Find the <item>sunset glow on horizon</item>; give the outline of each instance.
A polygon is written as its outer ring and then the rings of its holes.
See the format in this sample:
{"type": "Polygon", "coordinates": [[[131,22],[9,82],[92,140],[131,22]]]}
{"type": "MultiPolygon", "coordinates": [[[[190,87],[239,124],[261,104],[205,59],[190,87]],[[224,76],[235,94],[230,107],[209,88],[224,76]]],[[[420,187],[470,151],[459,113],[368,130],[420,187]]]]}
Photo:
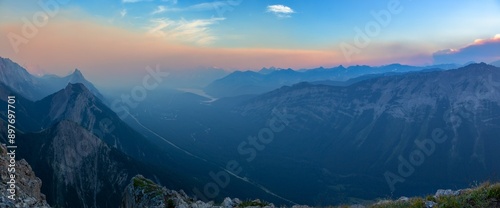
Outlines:
{"type": "Polygon", "coordinates": [[[378,65],[397,63],[416,65],[427,65],[449,63],[463,64],[469,61],[483,61],[489,63],[500,59],[499,50],[494,49],[500,45],[500,4],[497,0],[475,1],[468,0],[454,1],[426,1],[393,0],[369,2],[359,0],[347,2],[308,1],[302,2],[281,0],[257,1],[240,0],[222,1],[144,0],[84,1],[55,0],[23,2],[7,0],[0,2],[0,56],[13,59],[35,74],[49,73],[63,75],[79,68],[90,77],[115,76],[132,76],[150,65],[160,65],[169,70],[189,70],[216,67],[226,70],[258,70],[264,67],[292,68],[297,69],[355,65],[359,64],[378,65]],[[30,31],[32,25],[36,31],[30,31]]]}

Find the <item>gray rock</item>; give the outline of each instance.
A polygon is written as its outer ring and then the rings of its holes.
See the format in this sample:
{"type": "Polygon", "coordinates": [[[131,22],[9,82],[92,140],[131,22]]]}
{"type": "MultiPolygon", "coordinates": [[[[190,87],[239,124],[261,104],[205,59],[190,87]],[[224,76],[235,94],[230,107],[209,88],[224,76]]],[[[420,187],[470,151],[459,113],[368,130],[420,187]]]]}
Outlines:
{"type": "Polygon", "coordinates": [[[382,205],[387,204],[393,202],[390,200],[381,200],[376,203],[374,204],[377,205],[382,205]]]}
{"type": "Polygon", "coordinates": [[[432,201],[427,201],[425,202],[426,208],[430,208],[437,207],[437,203],[436,203],[432,201]]]}
{"type": "Polygon", "coordinates": [[[461,195],[468,192],[472,191],[472,189],[468,188],[464,189],[462,189],[458,190],[458,195],[461,195]]]}
{"type": "Polygon", "coordinates": [[[442,189],[438,189],[440,190],[437,190],[434,196],[434,197],[438,198],[436,197],[445,196],[454,196],[459,195],[460,192],[458,191],[454,191],[450,189],[445,189],[447,190],[442,189]]]}
{"type": "Polygon", "coordinates": [[[405,202],[409,201],[409,198],[404,196],[400,197],[397,201],[401,201],[405,202]]]}
{"type": "Polygon", "coordinates": [[[35,174],[32,170],[31,167],[24,159],[16,161],[16,189],[15,202],[7,197],[5,193],[7,193],[7,181],[9,181],[9,174],[7,165],[9,164],[8,160],[9,160],[8,156],[6,155],[7,151],[6,147],[4,145],[0,145],[0,194],[0,207],[16,207],[29,208],[33,207],[42,208],[46,208],[50,207],[45,199],[45,195],[40,192],[42,182],[35,174]]]}
{"type": "Polygon", "coordinates": [[[242,202],[239,198],[235,198],[234,200],[233,198],[233,202],[238,205],[242,203],[242,202]]]}
{"type": "Polygon", "coordinates": [[[275,205],[272,203],[270,203],[270,204],[264,207],[265,208],[275,208],[275,205]]]}
{"type": "Polygon", "coordinates": [[[235,203],[228,197],[226,197],[223,202],[222,205],[223,208],[230,208],[234,207],[235,203]]]}

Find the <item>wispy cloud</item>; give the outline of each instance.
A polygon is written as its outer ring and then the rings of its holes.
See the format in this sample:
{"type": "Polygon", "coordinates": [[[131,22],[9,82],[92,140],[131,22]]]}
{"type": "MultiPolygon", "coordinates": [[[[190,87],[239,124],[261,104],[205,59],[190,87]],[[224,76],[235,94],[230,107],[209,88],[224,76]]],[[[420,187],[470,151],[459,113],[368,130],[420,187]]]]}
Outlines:
{"type": "Polygon", "coordinates": [[[165,12],[166,10],[167,12],[167,8],[164,6],[160,6],[162,5],[158,6],[157,7],[152,13],[153,15],[156,14],[160,14],[165,12]]]}
{"type": "Polygon", "coordinates": [[[153,1],[151,0],[122,0],[122,3],[135,3],[149,1],[153,1]]]}
{"type": "Polygon", "coordinates": [[[472,43],[465,47],[457,49],[447,49],[439,51],[433,54],[434,62],[437,63],[456,63],[463,64],[470,61],[483,62],[490,62],[500,60],[500,34],[496,34],[493,38],[487,39],[477,39],[472,43]]]}
{"type": "Polygon", "coordinates": [[[162,0],[162,2],[165,2],[173,4],[177,4],[179,2],[176,0],[162,0]]]}
{"type": "Polygon", "coordinates": [[[120,15],[122,18],[126,16],[127,12],[127,10],[126,9],[122,9],[120,12],[120,15]]]}
{"type": "Polygon", "coordinates": [[[218,8],[220,8],[224,6],[227,6],[227,2],[223,1],[215,1],[213,2],[209,2],[201,3],[190,6],[185,9],[189,10],[202,11],[208,10],[212,10],[218,8]]]}
{"type": "Polygon", "coordinates": [[[165,18],[160,19],[155,19],[151,20],[152,24],[148,32],[151,34],[159,35],[159,36],[178,41],[187,42],[193,43],[201,45],[206,45],[210,44],[217,39],[215,35],[210,31],[210,26],[224,20],[224,18],[220,18],[200,19],[190,21],[183,19],[177,21],[165,18]]]}
{"type": "Polygon", "coordinates": [[[296,12],[291,8],[287,6],[283,5],[269,5],[271,6],[267,6],[267,12],[270,12],[274,14],[278,17],[283,18],[287,18],[292,16],[290,15],[296,12]]]}
{"type": "MultiPolygon", "coordinates": [[[[161,6],[164,8],[160,11],[163,12],[180,12],[193,11],[195,12],[200,11],[204,11],[222,9],[220,8],[231,6],[231,4],[225,1],[214,1],[212,2],[206,2],[200,3],[185,7],[167,7],[161,6]]],[[[171,4],[175,4],[178,2],[175,0],[162,0],[166,2],[171,2],[171,4]]],[[[159,11],[158,7],[155,11],[159,11]]]]}

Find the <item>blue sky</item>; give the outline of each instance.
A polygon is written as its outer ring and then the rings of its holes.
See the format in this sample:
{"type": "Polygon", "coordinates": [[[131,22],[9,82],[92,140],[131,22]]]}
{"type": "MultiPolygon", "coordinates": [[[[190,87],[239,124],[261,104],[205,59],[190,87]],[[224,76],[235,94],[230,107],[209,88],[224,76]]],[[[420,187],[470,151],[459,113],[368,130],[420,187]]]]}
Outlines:
{"type": "MultiPolygon", "coordinates": [[[[379,65],[398,62],[407,64],[424,65],[434,64],[442,60],[458,62],[471,61],[463,55],[458,56],[462,49],[478,44],[491,45],[500,41],[500,0],[485,0],[481,1],[465,0],[418,1],[406,0],[349,1],[297,0],[223,0],[217,1],[195,0],[127,0],[99,1],[54,0],[32,1],[0,0],[0,36],[7,37],[0,39],[0,56],[9,57],[24,64],[32,71],[61,73],[76,67],[84,67],[91,71],[100,71],[104,68],[111,72],[121,70],[132,71],[152,63],[161,64],[173,69],[189,69],[203,67],[220,67],[228,70],[243,69],[254,70],[271,66],[297,68],[308,68],[327,66],[364,64],[379,65]],[[15,33],[22,37],[23,17],[32,22],[34,15],[45,10],[37,3],[57,2],[58,9],[54,16],[48,16],[48,23],[39,28],[35,36],[26,39],[25,43],[14,44],[9,35],[15,33]],[[366,26],[373,23],[378,24],[379,30],[361,47],[356,44],[357,28],[366,33],[366,26]],[[399,12],[391,14],[387,25],[380,25],[373,13],[388,11],[392,4],[399,12]],[[61,63],[60,56],[67,60],[61,63]],[[441,57],[436,59],[436,52],[441,57]]],[[[475,54],[474,58],[489,62],[500,58],[496,50],[487,50],[487,54],[475,54]]]]}
{"type": "MultiPolygon", "coordinates": [[[[253,47],[255,42],[263,42],[266,46],[283,48],[297,46],[315,48],[331,44],[333,45],[340,40],[350,39],[354,34],[353,28],[357,26],[361,27],[373,19],[370,12],[385,9],[390,1],[369,1],[363,0],[341,1],[282,1],[233,0],[221,1],[185,0],[153,1],[129,0],[137,3],[123,3],[129,1],[111,1],[105,4],[97,0],[83,2],[71,1],[72,5],[79,7],[89,13],[107,18],[113,18],[121,12],[126,11],[126,17],[118,21],[123,24],[129,24],[133,27],[147,26],[152,18],[166,18],[176,21],[182,20],[191,21],[201,19],[224,18],[210,27],[214,36],[221,37],[214,45],[218,46],[241,47],[253,47]],[[293,13],[279,17],[266,9],[272,5],[282,5],[291,9],[293,13]],[[228,42],[223,38],[231,35],[238,36],[245,36],[247,41],[238,41],[228,42]],[[153,15],[154,10],[159,12],[153,15]]],[[[444,0],[440,1],[424,0],[420,1],[400,0],[400,4],[403,9],[401,13],[393,16],[393,21],[378,39],[385,40],[406,40],[410,38],[421,38],[422,34],[429,41],[444,37],[462,40],[491,37],[499,32],[500,26],[495,25],[500,17],[500,1],[444,0]]]]}

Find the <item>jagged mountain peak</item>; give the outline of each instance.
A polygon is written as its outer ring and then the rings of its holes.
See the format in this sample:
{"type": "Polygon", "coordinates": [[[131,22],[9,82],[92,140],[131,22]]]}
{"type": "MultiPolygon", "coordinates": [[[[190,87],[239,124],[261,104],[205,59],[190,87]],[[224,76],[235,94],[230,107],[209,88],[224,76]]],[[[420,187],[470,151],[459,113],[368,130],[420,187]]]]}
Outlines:
{"type": "Polygon", "coordinates": [[[91,103],[95,102],[97,100],[96,97],[84,84],[80,83],[68,83],[66,87],[50,96],[48,98],[52,99],[52,101],[64,102],[65,103],[69,101],[74,100],[74,101],[79,100],[91,103]]]}
{"type": "Polygon", "coordinates": [[[54,75],[46,75],[42,77],[33,76],[24,68],[10,59],[0,57],[0,82],[24,97],[32,101],[39,100],[64,88],[69,83],[82,83],[92,92],[101,99],[103,99],[103,97],[94,85],[85,78],[83,74],[79,69],[75,69],[72,74],[62,77],[54,75]]]}
{"type": "Polygon", "coordinates": [[[83,78],[84,77],[81,71],[80,70],[76,68],[72,74],[70,75],[73,77],[83,78]]]}
{"type": "Polygon", "coordinates": [[[90,82],[86,79],[82,72],[78,69],[75,69],[73,73],[63,78],[63,81],[64,79],[66,83],[71,84],[75,84],[80,83],[78,84],[83,84],[83,88],[84,87],[90,92],[91,92],[100,99],[102,100],[104,98],[100,93],[98,89],[90,82]]]}
{"type": "Polygon", "coordinates": [[[73,93],[83,93],[90,92],[86,86],[82,83],[68,83],[68,84],[64,89],[64,91],[68,92],[69,91],[73,93]]]}
{"type": "MultiPolygon", "coordinates": [[[[11,65],[17,67],[15,68],[20,68],[20,70],[19,71],[23,73],[28,73],[28,71],[24,68],[20,66],[20,65],[8,58],[6,58],[0,57],[0,66],[11,65]]],[[[11,70],[11,68],[3,68],[2,72],[3,71],[8,70],[11,70]]]]}
{"type": "Polygon", "coordinates": [[[92,87],[90,82],[86,80],[86,79],[83,74],[79,69],[75,69],[72,74],[68,75],[66,78],[68,79],[68,83],[80,83],[87,84],[89,88],[92,87]]]}
{"type": "Polygon", "coordinates": [[[7,58],[0,57],[0,82],[9,87],[24,95],[28,98],[33,99],[39,94],[39,89],[37,86],[38,82],[36,78],[31,75],[27,70],[18,64],[7,58]]]}
{"type": "Polygon", "coordinates": [[[3,68],[6,66],[13,66],[21,73],[30,73],[27,70],[15,62],[8,58],[6,58],[0,57],[0,67],[1,65],[4,72],[6,70],[13,71],[13,68],[3,68]]]}
{"type": "Polygon", "coordinates": [[[63,119],[71,120],[80,124],[86,128],[93,126],[96,119],[96,112],[100,111],[103,105],[101,101],[90,91],[87,88],[83,83],[74,83],[76,84],[69,83],[65,88],[41,100],[39,104],[45,106],[51,106],[46,113],[46,125],[50,125],[53,121],[59,121],[63,119]]]}

